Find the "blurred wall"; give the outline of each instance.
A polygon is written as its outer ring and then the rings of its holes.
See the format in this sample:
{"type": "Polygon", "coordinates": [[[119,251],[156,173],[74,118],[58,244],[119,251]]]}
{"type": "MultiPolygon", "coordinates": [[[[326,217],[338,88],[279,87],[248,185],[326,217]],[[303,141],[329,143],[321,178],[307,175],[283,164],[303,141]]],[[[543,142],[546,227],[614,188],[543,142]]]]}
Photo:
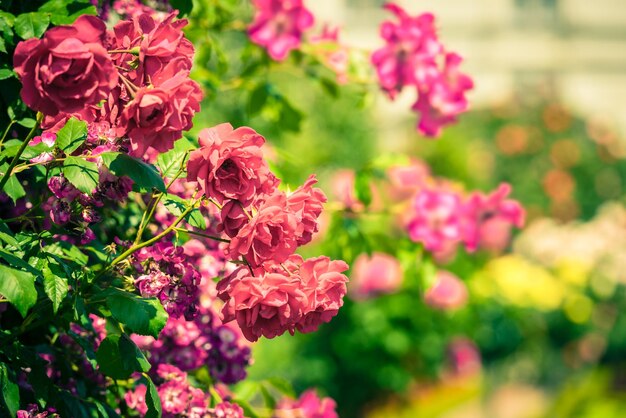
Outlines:
{"type": "MultiPolygon", "coordinates": [[[[626,0],[397,0],[399,4],[414,13],[429,11],[436,14],[441,37],[450,49],[460,52],[466,59],[465,68],[475,79],[477,86],[471,97],[475,107],[485,106],[508,98],[518,93],[536,92],[540,94],[553,93],[576,111],[586,115],[597,115],[617,124],[622,134],[626,134],[626,0]]],[[[371,50],[380,45],[377,26],[390,15],[381,9],[382,0],[317,0],[307,2],[321,21],[329,21],[342,27],[344,42],[371,50]]],[[[406,109],[415,98],[408,96],[392,106],[382,104],[383,117],[407,117],[406,109]]]]}

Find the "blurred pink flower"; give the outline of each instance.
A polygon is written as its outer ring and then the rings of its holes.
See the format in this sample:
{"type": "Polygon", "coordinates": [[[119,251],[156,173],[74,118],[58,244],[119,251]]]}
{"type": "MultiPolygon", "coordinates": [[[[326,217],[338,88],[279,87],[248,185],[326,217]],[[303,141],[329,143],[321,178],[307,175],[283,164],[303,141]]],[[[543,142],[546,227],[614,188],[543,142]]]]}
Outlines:
{"type": "Polygon", "coordinates": [[[402,285],[403,275],[400,264],[397,259],[387,254],[375,252],[370,256],[364,253],[358,256],[354,263],[351,278],[351,295],[356,299],[360,299],[375,296],[379,294],[393,293],[402,285]]]}
{"type": "Polygon", "coordinates": [[[440,188],[436,189],[426,189],[419,192],[414,198],[413,207],[414,214],[407,227],[410,238],[414,241],[423,243],[426,250],[435,252],[443,249],[448,242],[461,240],[462,234],[462,202],[458,193],[440,188]]]}
{"type": "Polygon", "coordinates": [[[336,409],[336,402],[330,397],[320,398],[313,388],[304,392],[298,400],[286,399],[282,400],[277,407],[277,411],[281,412],[277,416],[284,418],[339,418],[336,409]]]}
{"type": "Polygon", "coordinates": [[[332,193],[335,199],[339,200],[345,207],[357,211],[363,209],[363,204],[357,199],[355,191],[355,174],[353,170],[347,169],[343,169],[335,172],[332,178],[332,193]]]}
{"type": "Polygon", "coordinates": [[[255,43],[266,48],[271,58],[277,61],[281,61],[285,59],[291,50],[299,48],[304,31],[313,26],[314,18],[310,11],[304,7],[302,0],[252,0],[257,10],[254,20],[248,30],[249,38],[255,43]]]}
{"type": "Polygon", "coordinates": [[[453,375],[460,377],[474,375],[480,372],[481,366],[481,357],[477,347],[471,340],[459,337],[452,340],[447,349],[453,375]]]}
{"type": "Polygon", "coordinates": [[[321,62],[333,71],[336,75],[336,80],[338,84],[346,84],[348,81],[349,57],[350,51],[348,47],[339,42],[339,28],[337,27],[331,29],[329,25],[325,24],[322,29],[321,34],[310,37],[310,42],[315,45],[319,44],[322,47],[317,51],[321,58],[321,62]]]}
{"type": "Polygon", "coordinates": [[[412,85],[417,86],[425,83],[427,75],[433,71],[431,67],[436,68],[435,58],[442,50],[442,46],[437,37],[433,14],[427,13],[414,17],[409,16],[401,7],[393,3],[388,3],[383,7],[394,14],[399,22],[384,21],[380,28],[380,34],[387,44],[373,53],[371,60],[376,69],[381,87],[387,92],[392,99],[406,86],[412,85]]]}
{"type": "Polygon", "coordinates": [[[464,282],[450,272],[442,270],[437,273],[436,282],[425,292],[424,299],[426,304],[433,308],[444,310],[452,310],[462,307],[467,302],[468,292],[464,282]]]}
{"type": "Polygon", "coordinates": [[[511,191],[511,186],[503,182],[496,190],[487,195],[480,192],[473,192],[469,197],[465,206],[467,220],[464,230],[464,242],[468,251],[473,251],[481,247],[497,252],[505,248],[510,238],[510,230],[512,226],[520,228],[524,225],[525,217],[525,211],[519,202],[507,198],[511,191]]]}
{"type": "Polygon", "coordinates": [[[424,162],[420,160],[412,160],[409,165],[393,166],[387,170],[387,175],[390,185],[387,192],[392,199],[398,201],[407,199],[416,193],[420,189],[426,186],[431,174],[429,166],[424,162]]]}
{"type": "Polygon", "coordinates": [[[423,86],[418,89],[419,93],[417,101],[412,108],[421,115],[418,124],[418,130],[426,136],[435,137],[439,136],[442,127],[455,122],[457,115],[466,111],[469,105],[465,92],[473,88],[473,80],[465,74],[460,72],[458,68],[463,59],[456,53],[446,53],[445,58],[445,65],[442,71],[438,73],[423,86]]]}

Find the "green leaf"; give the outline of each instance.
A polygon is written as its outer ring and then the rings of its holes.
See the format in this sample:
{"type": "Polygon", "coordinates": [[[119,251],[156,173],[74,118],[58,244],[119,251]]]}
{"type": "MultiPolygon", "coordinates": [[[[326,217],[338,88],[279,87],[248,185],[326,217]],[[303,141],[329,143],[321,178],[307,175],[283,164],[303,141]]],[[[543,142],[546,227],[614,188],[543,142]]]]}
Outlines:
{"type": "Polygon", "coordinates": [[[48,13],[34,12],[19,15],[15,20],[14,25],[15,32],[23,39],[29,39],[35,37],[40,38],[46,30],[50,22],[50,17],[48,13]]]}
{"type": "Polygon", "coordinates": [[[64,272],[61,266],[54,264],[49,264],[43,268],[43,278],[44,290],[46,294],[53,303],[53,310],[55,315],[60,305],[68,292],[68,282],[62,276],[64,272]]]}
{"type": "Polygon", "coordinates": [[[161,171],[163,177],[172,179],[182,167],[184,173],[186,168],[183,165],[188,152],[189,151],[195,148],[193,144],[184,137],[174,143],[173,149],[165,153],[159,154],[157,161],[157,165],[161,171]]]}
{"type": "Polygon", "coordinates": [[[67,154],[69,155],[79,147],[80,147],[87,137],[87,123],[72,116],[66,123],[57,133],[57,138],[55,144],[67,154]]]}
{"type": "Polygon", "coordinates": [[[127,292],[110,289],[106,302],[114,318],[127,327],[129,331],[142,335],[149,335],[157,338],[167,321],[168,315],[157,298],[146,298],[127,292]]]}
{"type": "Polygon", "coordinates": [[[11,372],[4,363],[0,363],[0,401],[0,412],[5,411],[9,416],[14,417],[19,409],[20,400],[19,393],[19,389],[11,372]]]}
{"type": "Polygon", "coordinates": [[[162,418],[162,408],[160,399],[156,387],[148,375],[144,373],[144,376],[147,381],[147,388],[145,398],[146,404],[148,409],[145,418],[162,418]]]}
{"type": "MultiPolygon", "coordinates": [[[[3,187],[3,191],[11,198],[14,203],[19,199],[25,196],[26,192],[15,174],[12,174],[9,178],[3,187]]],[[[0,171],[5,172],[1,168],[0,171]]]]}
{"type": "MultiPolygon", "coordinates": [[[[8,78],[16,76],[13,70],[7,69],[0,69],[0,80],[8,79],[8,78]]],[[[6,49],[4,45],[4,41],[1,37],[0,40],[0,51],[7,53],[6,49]]]]}
{"type": "Polygon", "coordinates": [[[36,120],[32,118],[24,118],[16,122],[18,123],[18,124],[29,129],[34,127],[36,123],[36,120]]]}
{"type": "Polygon", "coordinates": [[[268,86],[266,83],[262,83],[255,88],[250,94],[248,105],[248,115],[253,116],[257,114],[262,110],[266,103],[269,96],[268,86]]]}
{"type": "Polygon", "coordinates": [[[55,25],[67,25],[71,24],[81,15],[97,15],[97,11],[96,7],[90,4],[89,0],[50,0],[40,7],[38,11],[51,13],[51,22],[55,25]]]}
{"type": "Polygon", "coordinates": [[[286,131],[299,132],[301,128],[300,126],[303,118],[303,113],[299,110],[293,107],[290,102],[281,96],[280,100],[282,104],[280,115],[280,126],[286,131]]]}
{"type": "Polygon", "coordinates": [[[24,318],[29,309],[34,306],[37,300],[37,294],[34,283],[36,277],[31,273],[13,269],[7,266],[0,265],[0,294],[4,296],[18,311],[24,318]]]}
{"type": "Polygon", "coordinates": [[[175,9],[179,10],[179,18],[190,14],[193,8],[193,1],[191,0],[170,0],[170,5],[175,9]]]}
{"type": "Polygon", "coordinates": [[[149,371],[151,366],[141,351],[129,337],[125,334],[120,335],[109,335],[102,341],[96,353],[96,358],[99,365],[99,371],[114,379],[127,379],[134,371],[145,372],[149,371]]]}
{"type": "Polygon", "coordinates": [[[127,176],[132,179],[140,192],[148,192],[154,188],[165,193],[166,189],[162,177],[154,167],[128,155],[114,152],[100,154],[104,163],[115,176],[127,176]]]}
{"type": "Polygon", "coordinates": [[[97,187],[99,178],[98,168],[96,164],[77,157],[69,156],[65,159],[63,166],[62,171],[67,180],[79,190],[84,193],[91,193],[97,187]]]}
{"type": "Polygon", "coordinates": [[[371,175],[369,170],[362,170],[357,172],[355,180],[355,194],[357,199],[362,202],[365,206],[369,206],[372,200],[372,194],[370,182],[371,180],[371,175]]]}
{"type": "MultiPolygon", "coordinates": [[[[181,215],[186,210],[189,205],[190,204],[178,196],[168,194],[163,199],[163,203],[167,210],[173,215],[177,217],[181,215]]],[[[192,210],[189,214],[185,216],[185,221],[190,225],[199,229],[205,230],[207,228],[205,218],[198,208],[192,210]]]]}

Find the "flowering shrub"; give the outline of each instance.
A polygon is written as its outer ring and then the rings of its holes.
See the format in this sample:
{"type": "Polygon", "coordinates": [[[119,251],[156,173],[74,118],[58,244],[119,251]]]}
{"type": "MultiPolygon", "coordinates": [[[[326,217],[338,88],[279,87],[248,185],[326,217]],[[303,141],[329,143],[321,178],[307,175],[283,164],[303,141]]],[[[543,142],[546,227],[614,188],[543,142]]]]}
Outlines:
{"type": "MultiPolygon", "coordinates": [[[[140,2],[120,1],[54,0],[11,5],[0,13],[0,78],[8,93],[1,98],[8,111],[0,116],[5,129],[0,142],[0,309],[0,415],[23,417],[84,416],[208,417],[278,416],[337,417],[335,401],[310,390],[296,400],[293,392],[277,383],[260,386],[265,405],[251,404],[229,386],[245,379],[252,360],[250,342],[296,332],[312,333],[337,316],[346,296],[349,265],[340,259],[317,254],[307,259],[296,253],[319,233],[327,197],[311,173],[299,187],[283,184],[268,157],[274,154],[263,136],[245,123],[209,123],[200,105],[219,111],[213,89],[229,76],[196,64],[210,61],[203,42],[193,43],[185,32],[194,33],[203,17],[181,18],[194,8],[190,0],[140,2]]],[[[252,1],[256,13],[249,25],[235,20],[233,2],[199,2],[193,13],[205,13],[212,30],[222,34],[234,30],[249,35],[243,50],[252,56],[234,86],[252,82],[250,114],[274,105],[281,129],[297,131],[302,114],[267,82],[258,83],[257,67],[291,59],[301,61],[308,75],[322,68],[336,72],[337,82],[321,79],[329,92],[359,76],[351,60],[360,52],[338,43],[338,34],[325,28],[320,36],[305,37],[315,18],[300,0],[252,1]]],[[[382,88],[392,97],[409,84],[419,90],[420,131],[433,135],[468,107],[464,95],[472,81],[458,70],[459,56],[445,51],[432,30],[432,16],[412,18],[395,5],[387,5],[401,20],[400,26],[384,23],[383,37],[391,44],[373,56],[382,88]],[[420,39],[411,38],[413,24],[425,29],[420,39]],[[391,66],[393,75],[382,71],[391,66]]],[[[445,250],[462,241],[470,251],[482,244],[485,224],[494,221],[505,229],[521,223],[522,209],[506,197],[510,190],[505,186],[492,195],[451,196],[423,203],[421,195],[436,191],[412,189],[414,216],[407,224],[409,237],[431,251],[445,250]],[[455,203],[448,210],[437,207],[442,200],[455,203]]],[[[391,270],[385,284],[375,284],[366,274],[359,280],[363,296],[392,291],[400,285],[399,268],[388,256],[379,255],[391,270]]],[[[363,196],[345,198],[356,204],[363,196]]]]}

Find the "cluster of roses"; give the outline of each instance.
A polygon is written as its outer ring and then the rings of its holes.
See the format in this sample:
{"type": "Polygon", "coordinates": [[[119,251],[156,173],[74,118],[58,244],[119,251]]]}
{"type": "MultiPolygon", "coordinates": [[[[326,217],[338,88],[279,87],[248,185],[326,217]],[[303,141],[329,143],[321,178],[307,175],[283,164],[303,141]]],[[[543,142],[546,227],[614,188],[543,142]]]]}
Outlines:
{"type": "MultiPolygon", "coordinates": [[[[200,389],[190,385],[187,374],[175,366],[165,364],[161,364],[157,367],[155,379],[157,390],[161,402],[163,418],[188,417],[229,418],[244,418],[242,407],[224,400],[211,408],[211,396],[200,389]]],[[[141,416],[145,416],[148,410],[146,403],[146,395],[147,389],[144,384],[140,384],[134,390],[126,392],[125,400],[128,407],[138,412],[141,416]]]]}
{"type": "Polygon", "coordinates": [[[299,246],[308,243],[318,228],[318,222],[326,197],[320,189],[313,187],[317,180],[312,176],[300,187],[289,195],[277,189],[279,181],[271,172],[260,148],[266,140],[248,126],[235,129],[228,123],[201,131],[199,137],[200,148],[191,153],[187,168],[189,181],[197,181],[207,198],[221,208],[220,232],[231,240],[223,251],[229,259],[244,264],[218,283],[218,297],[225,302],[222,312],[225,322],[236,320],[245,337],[254,342],[262,335],[271,339],[287,331],[311,332],[336,314],[345,295],[347,278],[342,273],[349,268],[343,261],[331,261],[327,256],[304,260],[294,253],[299,246]]]}
{"type": "Polygon", "coordinates": [[[192,320],[198,312],[199,294],[199,287],[201,279],[201,275],[187,258],[183,247],[176,246],[170,242],[160,242],[152,246],[143,248],[134,254],[131,262],[138,276],[135,280],[135,285],[143,297],[157,297],[165,309],[171,317],[178,318],[182,316],[188,320],[192,320]]]}
{"type": "Polygon", "coordinates": [[[468,102],[465,95],[467,91],[473,88],[473,83],[471,78],[458,70],[463,58],[453,52],[448,52],[438,38],[433,14],[427,13],[416,16],[411,16],[399,6],[393,3],[387,3],[385,8],[394,14],[398,22],[386,21],[381,24],[380,34],[387,44],[374,52],[371,59],[376,69],[381,87],[393,100],[404,87],[411,86],[417,88],[418,98],[412,109],[420,114],[418,129],[422,134],[435,137],[439,135],[442,127],[456,121],[457,115],[467,110],[468,102]]]}
{"type": "Polygon", "coordinates": [[[89,123],[89,130],[95,134],[100,145],[106,145],[109,150],[129,150],[130,154],[137,157],[151,159],[159,152],[164,152],[172,148],[174,141],[182,136],[182,132],[191,128],[193,115],[199,111],[202,93],[197,83],[189,78],[194,52],[193,46],[184,36],[182,30],[187,20],[175,20],[175,12],[162,19],[145,13],[119,23],[111,30],[107,30],[104,22],[95,16],[81,16],[70,26],[58,26],[47,31],[41,39],[34,38],[19,43],[14,54],[14,67],[22,82],[21,98],[29,107],[46,115],[43,126],[53,132],[59,129],[71,115],[89,123]]]}
{"type": "Polygon", "coordinates": [[[170,317],[166,325],[156,341],[153,337],[133,335],[133,339],[141,349],[147,352],[150,363],[154,366],[161,364],[168,364],[173,365],[184,371],[191,371],[206,365],[214,382],[221,382],[225,384],[234,384],[246,378],[246,367],[251,364],[251,350],[237,329],[221,323],[209,303],[202,303],[198,313],[192,322],[181,318],[170,317]]]}

